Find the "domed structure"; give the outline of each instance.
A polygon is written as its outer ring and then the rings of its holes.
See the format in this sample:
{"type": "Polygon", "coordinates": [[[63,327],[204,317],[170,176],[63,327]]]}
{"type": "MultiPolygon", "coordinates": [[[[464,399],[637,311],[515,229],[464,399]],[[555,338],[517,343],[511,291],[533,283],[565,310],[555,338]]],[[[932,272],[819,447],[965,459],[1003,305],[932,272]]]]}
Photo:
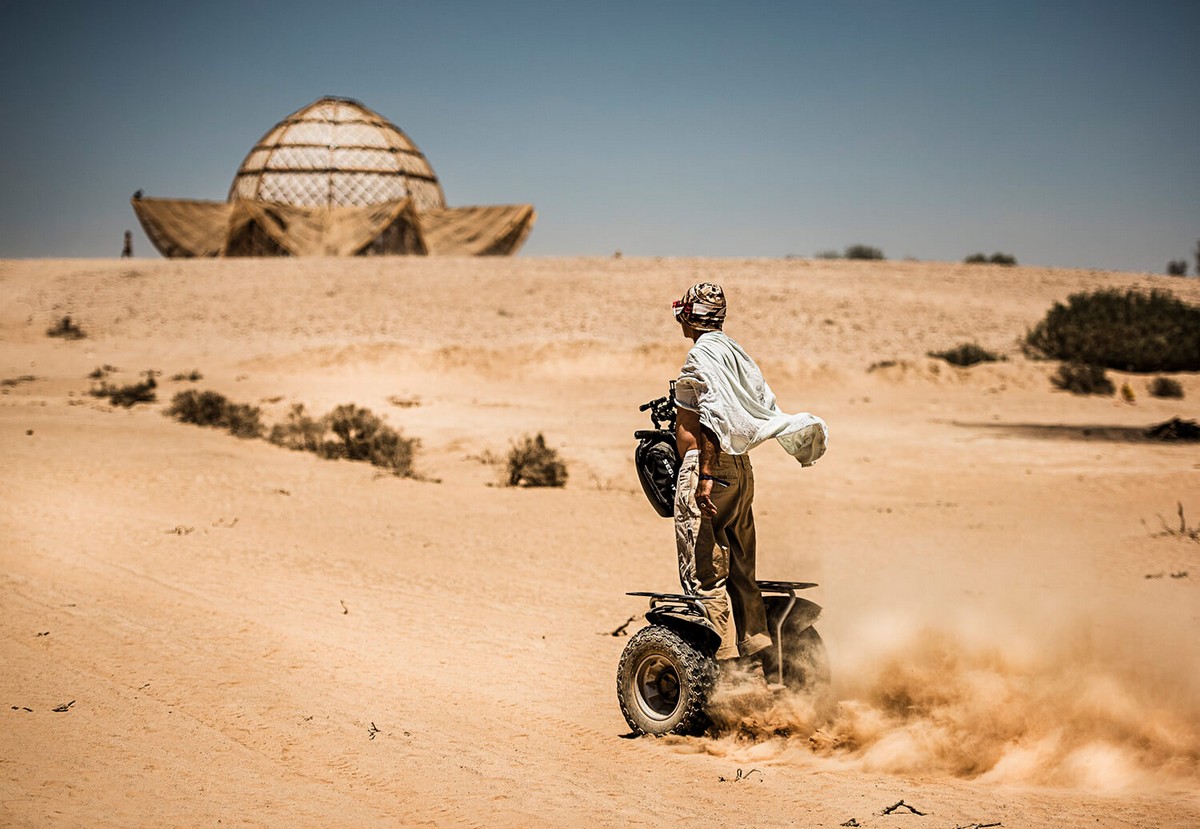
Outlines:
{"type": "Polygon", "coordinates": [[[445,207],[443,192],[430,165],[416,145],[394,124],[354,100],[326,96],[292,114],[265,134],[245,158],[231,185],[229,196],[292,206],[368,206],[410,197],[418,211],[445,207]]]}
{"type": "Polygon", "coordinates": [[[327,96],[297,111],[274,126],[253,146],[235,175],[226,202],[143,198],[139,189],[131,204],[151,243],[166,257],[360,255],[398,254],[429,255],[512,255],[523,243],[537,217],[531,205],[448,208],[435,172],[416,145],[395,125],[355,100],[327,96]]]}

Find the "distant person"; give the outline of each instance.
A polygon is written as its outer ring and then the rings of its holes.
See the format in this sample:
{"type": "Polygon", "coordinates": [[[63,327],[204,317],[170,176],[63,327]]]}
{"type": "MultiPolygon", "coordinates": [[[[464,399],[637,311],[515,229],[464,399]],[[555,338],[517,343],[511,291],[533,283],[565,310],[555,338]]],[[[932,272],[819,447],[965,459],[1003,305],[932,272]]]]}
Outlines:
{"type": "Polygon", "coordinates": [[[121,254],[121,258],[131,258],[133,254],[132,243],[132,236],[131,231],[126,230],[124,234],[124,240],[121,254]]]}
{"type": "Polygon", "coordinates": [[[682,463],[678,474],[674,515],[681,584],[685,593],[700,597],[722,639],[715,658],[722,661],[742,657],[743,667],[760,674],[761,658],[755,656],[771,645],[762,596],[756,580],[756,538],[753,512],[754,480],[748,450],[773,437],[804,466],[811,465],[824,453],[828,430],[823,420],[810,414],[783,414],[755,361],[722,330],[726,314],[726,298],[720,285],[701,283],[691,287],[672,307],[684,335],[693,341],[676,385],[677,422],[676,441],[682,463]]]}

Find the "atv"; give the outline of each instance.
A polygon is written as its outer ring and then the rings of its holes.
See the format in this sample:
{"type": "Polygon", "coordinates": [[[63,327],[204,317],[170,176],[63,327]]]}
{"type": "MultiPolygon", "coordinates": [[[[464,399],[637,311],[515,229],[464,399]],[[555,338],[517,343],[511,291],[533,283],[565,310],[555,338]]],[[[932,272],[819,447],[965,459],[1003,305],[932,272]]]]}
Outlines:
{"type": "MultiPolygon", "coordinates": [[[[620,658],[617,673],[617,696],[623,714],[633,733],[654,735],[703,733],[709,723],[707,709],[720,672],[715,655],[721,638],[699,597],[674,593],[632,592],[627,595],[649,598],[648,624],[631,637],[620,658]]],[[[829,688],[830,670],[824,645],[813,624],[821,613],[821,606],[798,596],[796,592],[818,586],[814,583],[759,580],[773,646],[762,652],[763,672],[772,689],[821,695],[829,688]]],[[[634,455],[642,488],[659,516],[672,516],[676,475],[679,465],[674,433],[675,410],[673,382],[669,395],[646,403],[639,410],[650,411],[654,429],[634,432],[639,442],[634,455]]]]}

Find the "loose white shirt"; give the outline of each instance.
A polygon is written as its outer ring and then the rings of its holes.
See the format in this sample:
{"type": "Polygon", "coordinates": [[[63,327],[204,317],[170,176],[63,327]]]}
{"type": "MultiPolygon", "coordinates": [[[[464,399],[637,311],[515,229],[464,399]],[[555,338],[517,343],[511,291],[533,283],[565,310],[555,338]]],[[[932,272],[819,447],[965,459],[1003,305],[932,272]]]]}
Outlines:
{"type": "Polygon", "coordinates": [[[689,351],[676,385],[676,402],[678,406],[698,413],[701,423],[719,439],[722,452],[738,456],[773,437],[784,449],[805,467],[811,465],[824,454],[828,437],[828,427],[822,419],[810,413],[787,414],[779,409],[775,397],[754,360],[733,340],[720,331],[704,332],[689,351]]]}

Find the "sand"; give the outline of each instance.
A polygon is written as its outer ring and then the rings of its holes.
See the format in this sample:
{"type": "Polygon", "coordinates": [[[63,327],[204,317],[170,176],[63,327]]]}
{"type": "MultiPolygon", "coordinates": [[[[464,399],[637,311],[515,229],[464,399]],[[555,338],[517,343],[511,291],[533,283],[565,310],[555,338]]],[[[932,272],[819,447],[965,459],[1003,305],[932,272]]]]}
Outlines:
{"type": "Polygon", "coordinates": [[[1129,439],[1136,429],[1174,417],[1200,419],[1200,374],[1179,374],[1184,400],[1151,398],[1146,377],[1112,373],[1135,397],[1077,397],[1051,389],[1052,364],[1023,358],[1018,341],[1054,301],[1094,287],[1160,287],[1200,304],[1200,281],[1134,274],[911,262],[523,258],[490,260],[0,261],[0,514],[0,824],[7,826],[842,826],[1200,826],[1200,545],[1162,529],[1200,522],[1200,447],[1129,439]],[[814,723],[801,699],[729,711],[731,730],[702,738],[631,739],[615,699],[614,672],[626,638],[609,634],[645,607],[625,591],[677,588],[672,531],[638,492],[631,461],[632,431],[649,424],[636,405],[664,392],[688,347],[669,317],[669,301],[700,278],[724,283],[732,306],[727,330],[761,361],[785,409],[817,412],[831,424],[830,452],[805,470],[772,445],[755,450],[761,578],[815,580],[839,707],[833,722],[814,723]],[[353,401],[421,442],[417,481],[172,421],[161,411],[184,388],[213,389],[278,421],[297,402],[316,414],[353,401]],[[494,463],[519,436],[540,431],[565,456],[571,479],[564,490],[500,488],[494,463]],[[90,371],[109,364],[116,384],[159,370],[158,403],[119,410],[88,394],[90,371]],[[1008,361],[958,370],[925,354],[974,339],[1008,361]],[[89,336],[72,342],[46,337],[46,327],[69,313],[89,336]],[[926,815],[880,813],[901,799],[926,815]],[[196,369],[198,382],[169,379],[196,369]]]}

